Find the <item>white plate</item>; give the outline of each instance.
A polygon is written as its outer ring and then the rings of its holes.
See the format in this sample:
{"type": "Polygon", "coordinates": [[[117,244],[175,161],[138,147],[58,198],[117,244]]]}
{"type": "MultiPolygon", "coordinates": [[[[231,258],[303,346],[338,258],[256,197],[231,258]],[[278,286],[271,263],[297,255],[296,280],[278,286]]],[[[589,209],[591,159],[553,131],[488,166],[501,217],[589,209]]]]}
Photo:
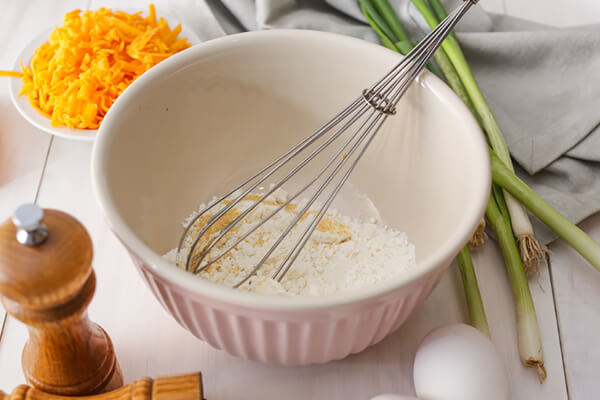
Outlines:
{"type": "MultiPolygon", "coordinates": [[[[49,119],[38,111],[30,104],[29,99],[25,96],[18,96],[21,90],[22,84],[22,79],[9,79],[9,92],[11,100],[21,115],[30,123],[41,130],[60,137],[76,140],[89,141],[93,141],[97,133],[97,129],[80,129],[52,126],[49,119]]],[[[17,57],[16,61],[13,67],[14,71],[21,71],[20,60],[24,65],[29,66],[32,57],[35,50],[49,39],[50,34],[54,28],[47,28],[39,34],[25,46],[17,57]]],[[[178,37],[185,37],[192,46],[201,42],[199,38],[191,31],[182,24],[182,30],[178,37]]],[[[172,17],[167,15],[157,13],[157,17],[163,17],[169,24],[171,28],[180,23],[172,17]]],[[[114,8],[113,10],[125,11],[129,13],[140,11],[139,9],[118,9],[114,8]]]]}

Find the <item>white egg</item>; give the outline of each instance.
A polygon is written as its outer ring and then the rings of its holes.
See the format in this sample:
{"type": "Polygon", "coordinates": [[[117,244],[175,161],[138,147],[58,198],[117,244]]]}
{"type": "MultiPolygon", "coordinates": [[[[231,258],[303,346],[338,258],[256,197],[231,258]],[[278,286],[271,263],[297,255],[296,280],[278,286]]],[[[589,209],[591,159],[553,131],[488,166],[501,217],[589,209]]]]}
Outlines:
{"type": "Polygon", "coordinates": [[[396,394],[380,394],[376,396],[371,398],[370,400],[418,400],[417,398],[410,396],[404,396],[396,394]]]}
{"type": "Polygon", "coordinates": [[[488,337],[473,327],[463,324],[452,324],[443,326],[432,331],[424,338],[417,351],[413,368],[414,385],[417,396],[422,399],[431,400],[509,400],[509,390],[507,374],[503,362],[493,344],[488,337]]]}

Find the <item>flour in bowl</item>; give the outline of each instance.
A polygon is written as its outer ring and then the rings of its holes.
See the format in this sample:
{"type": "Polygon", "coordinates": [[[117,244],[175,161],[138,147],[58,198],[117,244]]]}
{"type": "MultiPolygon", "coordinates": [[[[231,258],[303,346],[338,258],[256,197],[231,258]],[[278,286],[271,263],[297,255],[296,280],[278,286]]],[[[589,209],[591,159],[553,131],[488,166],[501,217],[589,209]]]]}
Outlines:
{"type": "MultiPolygon", "coordinates": [[[[416,266],[414,245],[410,244],[405,233],[396,231],[374,221],[362,222],[357,219],[342,215],[331,208],[321,221],[281,283],[271,278],[302,235],[319,209],[319,205],[313,205],[292,231],[288,234],[253,277],[243,284],[240,289],[269,294],[320,296],[371,286],[407,272],[416,266]]],[[[219,260],[197,275],[202,278],[232,287],[250,273],[306,203],[306,199],[291,202],[219,260]]],[[[238,223],[206,256],[204,262],[211,260],[233,245],[247,232],[271,213],[288,199],[288,192],[278,189],[238,223]]],[[[261,195],[250,194],[216,222],[199,241],[195,254],[206,249],[209,243],[218,235],[219,231],[256,201],[261,195]]],[[[227,205],[222,202],[197,220],[184,242],[179,258],[175,248],[163,256],[170,262],[182,268],[193,241],[210,218],[227,205]]],[[[202,204],[199,209],[182,222],[186,227],[193,218],[209,206],[202,204]]]]}

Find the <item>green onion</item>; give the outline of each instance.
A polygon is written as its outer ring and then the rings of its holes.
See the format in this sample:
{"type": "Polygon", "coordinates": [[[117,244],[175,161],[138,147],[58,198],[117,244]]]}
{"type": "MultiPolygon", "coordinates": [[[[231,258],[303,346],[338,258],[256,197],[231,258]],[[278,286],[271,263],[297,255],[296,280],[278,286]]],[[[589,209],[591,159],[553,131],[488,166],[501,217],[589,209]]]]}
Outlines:
{"type": "Polygon", "coordinates": [[[471,325],[490,337],[490,333],[488,324],[475,273],[471,256],[468,247],[465,246],[459,253],[456,258],[462,281],[467,303],[471,325]]]}
{"type": "Polygon", "coordinates": [[[370,25],[380,38],[383,45],[389,49],[394,51],[399,52],[399,49],[395,46],[394,42],[396,42],[393,33],[389,27],[385,23],[381,18],[369,0],[359,0],[359,5],[362,11],[370,25]]]}
{"type": "Polygon", "coordinates": [[[490,155],[492,166],[492,177],[494,182],[516,198],[544,223],[555,232],[595,267],[600,272],[600,244],[587,235],[585,232],[569,221],[545,201],[510,170],[499,158],[494,152],[490,150],[490,155]]]}
{"type": "Polygon", "coordinates": [[[376,10],[374,6],[371,1],[367,0],[359,0],[359,2],[361,9],[366,16],[373,21],[372,26],[376,26],[380,32],[376,32],[381,36],[379,37],[384,37],[393,44],[394,43],[402,39],[395,36],[394,32],[392,30],[385,21],[376,10]]]}
{"type": "Polygon", "coordinates": [[[529,287],[527,278],[524,271],[521,259],[512,234],[509,219],[503,215],[493,196],[491,196],[485,213],[495,232],[503,254],[507,271],[511,284],[515,303],[520,357],[525,366],[536,367],[540,383],[546,378],[546,372],[544,366],[542,346],[536,314],[529,287]]]}
{"type": "Polygon", "coordinates": [[[393,9],[387,0],[359,0],[361,8],[371,26],[380,36],[385,35],[387,40],[392,40],[395,48],[387,47],[400,53],[406,55],[414,47],[412,43],[409,39],[401,23],[397,17],[393,9]],[[385,32],[392,32],[386,35],[385,32]]]}
{"type": "MultiPolygon", "coordinates": [[[[397,42],[395,44],[398,50],[397,51],[403,55],[407,55],[414,46],[410,40],[405,40],[397,42]]],[[[428,64],[428,68],[431,69],[431,68],[428,64]]]]}
{"type": "Polygon", "coordinates": [[[509,211],[505,201],[504,194],[502,188],[495,184],[492,184],[492,196],[494,196],[494,198],[499,209],[503,216],[508,217],[508,221],[510,224],[509,211]]]}
{"type": "Polygon", "coordinates": [[[394,45],[397,49],[396,51],[404,55],[406,55],[414,47],[412,43],[409,39],[401,23],[397,17],[393,9],[387,0],[372,0],[372,4],[381,16],[382,20],[386,23],[389,28],[394,34],[396,38],[394,45]]]}
{"type": "Polygon", "coordinates": [[[393,9],[387,0],[372,0],[372,3],[379,14],[393,33],[395,36],[394,42],[407,41],[408,37],[405,31],[395,13],[393,9]]]}
{"type": "MultiPolygon", "coordinates": [[[[383,45],[389,49],[405,55],[414,47],[408,38],[401,24],[387,0],[359,0],[359,5],[368,22],[373,29],[379,36],[383,45]],[[383,16],[378,13],[383,12],[383,16]]],[[[436,72],[429,62],[425,67],[435,74],[436,72]]]]}
{"type": "MultiPolygon", "coordinates": [[[[510,169],[514,171],[509,152],[499,127],[470,69],[458,42],[454,35],[449,35],[441,45],[456,69],[474,106],[478,113],[491,146],[499,157],[510,169]]],[[[520,253],[527,271],[532,275],[539,270],[540,261],[545,261],[547,249],[538,242],[534,235],[533,228],[527,213],[523,206],[508,194],[505,192],[505,199],[509,210],[512,223],[512,228],[521,249],[520,253]]],[[[429,26],[433,29],[439,24],[438,17],[447,15],[440,2],[431,2],[436,12],[432,11],[425,0],[412,0],[412,2],[423,16],[429,26]]]]}

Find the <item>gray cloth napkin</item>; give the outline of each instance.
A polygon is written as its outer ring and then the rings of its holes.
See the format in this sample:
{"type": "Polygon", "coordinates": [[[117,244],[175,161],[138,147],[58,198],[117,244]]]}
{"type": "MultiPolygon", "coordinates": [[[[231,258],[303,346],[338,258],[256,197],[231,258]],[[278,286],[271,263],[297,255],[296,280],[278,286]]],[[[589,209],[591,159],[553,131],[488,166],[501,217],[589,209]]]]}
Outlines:
{"type": "MultiPolygon", "coordinates": [[[[600,210],[600,25],[559,29],[506,16],[489,15],[477,5],[465,16],[456,29],[465,54],[477,80],[500,125],[512,155],[517,163],[517,173],[541,196],[571,220],[577,223],[600,210]]],[[[378,42],[378,38],[369,27],[355,0],[170,0],[170,12],[178,17],[205,40],[225,35],[249,30],[287,28],[330,31],[378,42]]],[[[412,39],[417,40],[430,30],[410,0],[390,0],[412,39]]],[[[555,234],[533,218],[536,232],[542,242],[548,243],[556,238],[555,234]]],[[[444,1],[448,9],[455,7],[461,0],[444,1]]]]}

